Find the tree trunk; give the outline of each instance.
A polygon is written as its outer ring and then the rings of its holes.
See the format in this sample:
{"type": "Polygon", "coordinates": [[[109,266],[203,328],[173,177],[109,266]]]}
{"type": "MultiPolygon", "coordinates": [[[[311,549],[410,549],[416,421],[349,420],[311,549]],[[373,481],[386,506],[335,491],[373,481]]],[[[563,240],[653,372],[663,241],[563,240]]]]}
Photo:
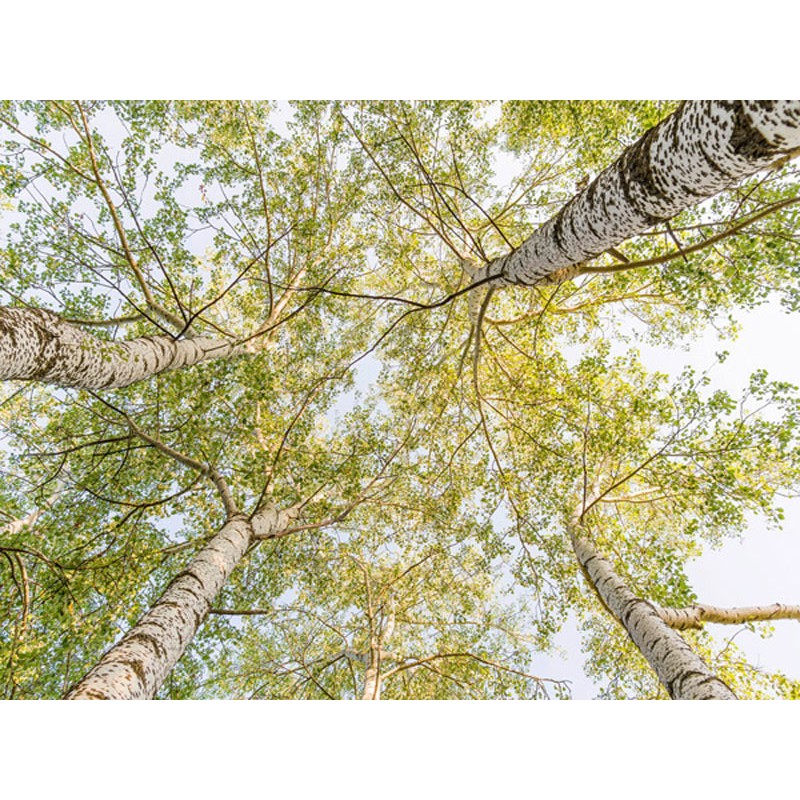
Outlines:
{"type": "Polygon", "coordinates": [[[173,339],[167,336],[147,336],[123,342],[104,341],[87,334],[77,326],[66,322],[54,313],[39,308],[0,308],[0,380],[18,379],[39,381],[69,387],[95,390],[122,387],[165,371],[245,352],[244,347],[222,340],[210,338],[173,339]]]}
{"type": "Polygon", "coordinates": [[[271,506],[260,510],[250,520],[242,515],[230,519],[210,542],[170,584],[162,596],[144,616],[66,695],[66,699],[152,699],[182,655],[210,610],[212,602],[255,538],[266,538],[278,534],[288,526],[297,513],[294,509],[279,511],[271,506]]]}
{"type": "Polygon", "coordinates": [[[366,670],[364,690],[362,696],[362,700],[380,700],[381,688],[381,681],[379,673],[379,667],[377,663],[370,663],[366,670]]]}
{"type": "Polygon", "coordinates": [[[388,644],[394,633],[396,621],[396,611],[394,593],[390,590],[386,603],[387,617],[382,620],[379,632],[375,635],[374,630],[375,618],[371,598],[368,602],[369,606],[370,626],[373,631],[370,637],[370,648],[369,655],[365,654],[364,662],[366,665],[364,690],[362,696],[362,700],[380,700],[383,680],[382,669],[382,663],[385,658],[392,656],[384,649],[384,645],[388,644]]]}
{"type": "Polygon", "coordinates": [[[800,101],[695,101],[682,104],[679,110],[654,127],[519,247],[476,272],[474,280],[497,276],[489,285],[530,284],[566,278],[578,271],[574,266],[596,257],[625,240],[720,192],[734,183],[785,158],[793,157],[800,152],[800,101]]]}
{"type": "Polygon", "coordinates": [[[707,665],[689,646],[682,637],[662,620],[657,610],[648,602],[635,596],[614,570],[611,564],[601,556],[591,542],[573,531],[571,535],[574,551],[590,582],[608,609],[621,624],[657,674],[672,699],[737,699],[727,685],[711,673],[707,665]]]}

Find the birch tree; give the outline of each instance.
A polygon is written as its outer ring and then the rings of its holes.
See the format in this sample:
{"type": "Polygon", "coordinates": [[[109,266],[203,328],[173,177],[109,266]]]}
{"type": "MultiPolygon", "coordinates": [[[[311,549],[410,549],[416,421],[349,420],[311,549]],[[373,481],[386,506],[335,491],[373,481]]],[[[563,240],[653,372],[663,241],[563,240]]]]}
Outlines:
{"type": "MultiPolygon", "coordinates": [[[[107,389],[138,383],[137,389],[110,403],[81,393],[66,400],[70,412],[44,430],[10,414],[8,427],[24,454],[46,473],[51,467],[62,474],[72,491],[92,498],[86,519],[97,520],[100,531],[72,551],[79,558],[41,554],[42,572],[51,565],[63,583],[57,594],[45,584],[33,599],[44,615],[65,589],[67,615],[82,614],[81,625],[69,624],[66,654],[50,656],[63,672],[62,692],[101,655],[90,647],[127,627],[122,660],[131,662],[129,649],[153,637],[133,624],[171,568],[197,547],[191,537],[200,536],[199,562],[212,594],[246,553],[237,551],[213,580],[208,575],[208,558],[201,541],[221,514],[238,518],[238,503],[281,494],[284,479],[297,501],[314,502],[314,495],[340,466],[339,454],[311,454],[307,437],[316,428],[311,417],[349,384],[345,366],[352,353],[340,336],[335,350],[325,344],[325,327],[335,316],[294,325],[289,340],[278,330],[285,319],[301,313],[309,298],[294,295],[304,274],[319,276],[319,254],[307,251],[308,235],[284,236],[270,231],[293,213],[285,195],[277,199],[259,165],[269,154],[255,139],[269,136],[263,125],[267,108],[235,109],[233,120],[248,136],[226,140],[214,116],[191,143],[221,155],[204,168],[226,174],[229,192],[243,174],[249,178],[251,197],[220,200],[216,219],[222,227],[226,213],[236,221],[226,239],[226,263],[203,310],[182,305],[199,283],[183,267],[196,265],[185,242],[192,230],[173,195],[187,175],[179,170],[163,180],[154,210],[140,205],[136,194],[153,170],[138,148],[164,120],[160,105],[147,111],[145,122],[135,118],[139,110],[119,104],[115,112],[142,136],[125,139],[125,171],[110,158],[100,134],[89,126],[97,105],[28,105],[22,113],[37,115],[44,130],[72,127],[76,141],[65,153],[20,129],[16,119],[4,121],[29,147],[10,171],[10,183],[23,177],[29,157],[43,160],[51,188],[17,211],[25,212],[18,229],[12,229],[4,255],[17,289],[62,297],[58,287],[77,278],[53,258],[51,247],[93,279],[129,301],[134,313],[105,319],[95,313],[109,301],[108,295],[88,293],[67,308],[71,321],[39,308],[8,309],[11,377],[53,381],[76,388],[107,389]],[[227,363],[218,374],[184,375],[173,384],[144,382],[162,369],[248,352],[250,364],[227,363]],[[95,580],[78,590],[76,584],[93,573],[112,581],[114,559],[130,564],[132,538],[145,554],[119,589],[129,597],[110,596],[103,584],[98,599],[95,580]],[[305,442],[304,457],[314,465],[314,486],[307,489],[284,474],[285,451],[297,436],[305,442]],[[224,422],[225,451],[213,442],[222,420],[210,386],[225,374],[225,404],[235,403],[247,424],[224,422]],[[197,326],[219,334],[221,326],[208,317],[224,304],[232,314],[243,300],[248,310],[234,318],[240,330],[219,340],[195,334],[197,326]],[[187,538],[177,546],[142,521],[155,525],[165,512],[181,518],[187,538]],[[61,231],[51,215],[62,194],[65,206],[97,200],[68,219],[66,249],[58,239],[61,231]],[[115,327],[150,326],[175,333],[120,342],[106,338],[115,327]],[[32,318],[38,351],[26,352],[21,331],[32,318]],[[220,458],[247,479],[228,490],[220,458]],[[232,293],[245,277],[260,289],[248,296],[232,293]],[[224,148],[231,140],[244,149],[244,165],[224,148]],[[158,296],[165,286],[176,308],[166,309],[158,296]],[[93,258],[108,251],[120,260],[109,265],[93,258]],[[77,627],[92,626],[91,636],[80,645],[77,627]],[[150,275],[152,263],[162,266],[162,283],[150,275]],[[175,468],[195,475],[185,482],[175,479],[175,468]],[[262,394],[271,381],[281,388],[273,397],[262,394]],[[99,338],[83,334],[78,326],[101,330],[99,338]],[[194,423],[208,412],[205,434],[194,423]],[[247,226],[247,213],[256,213],[254,228],[247,226]],[[255,181],[247,166],[247,152],[254,165],[255,181]],[[218,455],[209,462],[204,447],[218,455]],[[251,318],[249,309],[264,302],[251,318]]],[[[199,620],[188,606],[172,617],[155,654],[138,654],[137,669],[149,679],[133,687],[123,677],[124,691],[110,679],[107,659],[82,687],[93,696],[153,696],[195,633],[199,620]]],[[[317,165],[314,176],[317,199],[303,216],[306,226],[318,225],[330,211],[329,227],[317,244],[326,251],[327,267],[336,269],[334,217],[344,226],[340,211],[329,205],[332,176],[317,165]]],[[[150,633],[165,605],[157,602],[142,623],[150,633]]],[[[32,406],[52,408],[52,400],[33,392],[27,395],[32,406]]],[[[355,445],[348,463],[348,478],[357,483],[352,467],[365,450],[355,445]]],[[[64,535],[54,537],[45,549],[58,554],[64,535]]],[[[283,149],[284,164],[303,156],[283,149]]],[[[355,325],[352,344],[364,339],[355,325]]],[[[298,184],[298,203],[309,199],[298,184]]],[[[120,660],[118,648],[106,657],[120,660]]],[[[363,482],[376,480],[379,470],[363,482]]]]}
{"type": "Polygon", "coordinates": [[[596,258],[622,242],[664,221],[756,172],[782,165],[800,153],[800,103],[793,101],[698,101],[684,103],[677,111],[648,132],[552,218],[510,254],[495,259],[473,276],[478,280],[497,276],[499,284],[529,285],[579,274],[586,261],[596,258]]]}
{"type": "Polygon", "coordinates": [[[580,565],[592,587],[596,590],[604,605],[616,619],[622,623],[632,640],[649,662],[673,699],[737,699],[730,688],[712,673],[704,662],[662,618],[656,610],[646,601],[635,596],[586,537],[573,528],[571,532],[574,550],[580,565]]]}
{"type": "MultiPolygon", "coordinates": [[[[770,214],[792,206],[796,201],[790,188],[784,198],[773,204],[762,206],[749,220],[746,218],[737,224],[727,223],[728,230],[711,236],[705,241],[701,238],[696,245],[684,246],[678,240],[671,227],[667,226],[668,231],[677,244],[677,251],[654,258],[627,258],[612,247],[618,241],[603,242],[603,248],[593,253],[583,252],[579,258],[601,255],[602,250],[611,245],[613,258],[621,262],[608,268],[601,266],[596,268],[595,273],[608,272],[618,274],[631,270],[635,267],[640,269],[665,264],[670,266],[665,268],[655,282],[650,275],[639,282],[651,291],[646,294],[640,290],[631,292],[629,288],[623,293],[611,291],[595,300],[576,304],[562,301],[557,305],[552,302],[559,290],[544,295],[540,292],[528,305],[527,313],[503,314],[481,317],[477,317],[478,325],[484,321],[496,326],[523,323],[527,320],[536,320],[538,324],[534,340],[534,356],[528,356],[533,361],[538,362],[537,367],[540,371],[545,366],[551,368],[550,364],[544,359],[536,355],[536,350],[540,349],[547,334],[542,323],[543,318],[548,314],[548,327],[554,323],[549,312],[573,314],[579,318],[597,320],[595,309],[620,297],[634,302],[645,301],[647,322],[654,318],[653,309],[660,306],[676,305],[674,301],[682,295],[687,296],[686,288],[677,283],[669,284],[669,279],[664,280],[670,268],[682,258],[689,265],[689,256],[729,239],[747,227],[748,223],[754,223],[770,214]],[[668,298],[662,291],[666,282],[673,298],[668,298]],[[675,287],[680,287],[680,293],[675,292],[675,287]],[[652,289],[654,282],[656,286],[656,292],[652,289]]],[[[425,154],[414,143],[414,135],[410,132],[411,126],[407,117],[404,121],[402,117],[394,122],[401,139],[416,162],[416,170],[420,177],[420,184],[424,186],[423,179],[427,184],[427,189],[433,200],[432,206],[436,209],[431,211],[431,206],[427,206],[425,199],[421,198],[416,206],[406,202],[406,206],[417,219],[428,223],[433,231],[440,235],[451,226],[460,226],[467,241],[465,242],[476,255],[488,264],[482,270],[468,269],[468,280],[485,279],[493,263],[497,267],[499,261],[492,261],[486,255],[475,232],[485,231],[485,226],[467,222],[468,216],[459,211],[459,204],[455,197],[459,188],[462,194],[489,218],[489,223],[494,223],[495,230],[502,235],[502,226],[497,225],[494,217],[485,213],[486,206],[470,197],[462,182],[458,187],[456,179],[447,180],[438,177],[443,173],[441,167],[431,160],[424,164],[425,154]]],[[[497,401],[498,395],[507,399],[510,395],[509,389],[484,392],[479,386],[478,371],[477,366],[480,362],[479,346],[476,342],[473,363],[473,381],[476,385],[479,406],[484,402],[487,408],[486,412],[480,414],[480,424],[488,436],[487,417],[496,415],[514,424],[507,415],[511,401],[503,399],[498,407],[497,401]],[[482,402],[481,394],[488,399],[482,402]],[[490,395],[494,395],[489,402],[490,395]]],[[[684,327],[679,315],[687,311],[700,310],[703,314],[714,313],[719,314],[720,308],[726,308],[719,300],[724,299],[727,306],[726,292],[737,304],[749,305],[760,299],[758,294],[744,288],[744,282],[738,281],[727,281],[724,291],[716,291],[715,302],[704,309],[698,309],[696,300],[689,307],[683,305],[679,313],[675,315],[677,325],[684,327]]],[[[402,184],[402,175],[391,171],[383,161],[382,165],[367,143],[365,148],[373,159],[383,179],[392,186],[394,191],[402,184]]],[[[565,272],[552,274],[555,280],[562,280],[583,271],[591,274],[593,268],[580,264],[569,275],[565,272]]],[[[621,234],[621,239],[638,232],[658,221],[654,218],[649,221],[649,225],[640,224],[629,229],[627,227],[621,234]]],[[[616,165],[605,172],[606,177],[616,169],[621,170],[621,165],[626,162],[626,157],[637,152],[637,146],[640,150],[644,146],[640,144],[631,149],[616,165]]],[[[567,287],[567,300],[585,293],[589,283],[585,281],[580,289],[575,289],[570,286],[567,287]]],[[[794,146],[789,146],[780,153],[774,148],[771,152],[772,157],[780,157],[781,162],[785,163],[786,157],[791,156],[794,146]]],[[[712,187],[709,183],[709,194],[729,184],[733,173],[729,173],[723,181],[718,180],[712,187]]],[[[497,458],[497,451],[508,450],[497,442],[494,447],[490,444],[498,470],[502,471],[501,458],[497,458]]],[[[766,165],[766,161],[751,163],[747,169],[741,169],[737,175],[742,176],[766,165]]],[[[536,428],[525,425],[525,429],[532,440],[540,439],[540,435],[536,428]]],[[[795,124],[792,116],[796,111],[792,105],[786,105],[790,112],[788,123],[790,128],[795,124]]],[[[579,328],[572,326],[572,332],[580,331],[580,342],[585,345],[588,339],[579,328]]],[[[664,327],[651,324],[651,331],[659,335],[663,335],[664,327]]],[[[573,263],[569,259],[553,265],[556,270],[573,263]]],[[[695,278],[688,292],[696,295],[698,282],[695,278]]],[[[663,215],[669,217],[679,209],[679,204],[663,215]]],[[[692,195],[689,202],[697,202],[698,198],[702,198],[702,193],[692,195]]],[[[658,135],[654,131],[641,141],[646,142],[658,135]]],[[[492,358],[495,365],[500,366],[500,361],[493,351],[492,358]]],[[[523,248],[519,246],[509,258],[515,257],[523,248]]],[[[506,474],[506,480],[513,480],[512,471],[506,474]]],[[[474,324],[476,318],[475,305],[471,317],[474,324]]],[[[485,314],[485,309],[488,302],[488,297],[484,303],[481,314],[485,314]]],[[[595,184],[595,189],[602,183],[602,175],[595,184]]],[[[571,203],[559,216],[559,220],[572,205],[571,203]]],[[[741,210],[743,201],[739,201],[739,206],[734,216],[741,210]]],[[[507,371],[508,362],[504,360],[503,372],[507,371]]],[[[514,385],[514,393],[519,393],[519,385],[514,385]]],[[[538,231],[530,241],[534,241],[540,235],[538,231]]],[[[764,261],[760,261],[757,268],[763,268],[764,261]]],[[[521,396],[519,405],[524,407],[524,400],[521,396]]],[[[451,247],[457,257],[457,247],[451,247]]],[[[504,214],[508,205],[499,211],[504,214]]],[[[536,392],[533,396],[541,396],[541,392],[536,392]]],[[[601,293],[596,291],[590,294],[598,295],[601,293]]],[[[482,333],[479,329],[477,336],[481,337],[482,333]]],[[[513,418],[518,419],[518,415],[514,413],[513,418]]],[[[509,240],[506,235],[505,240],[508,245],[509,240]]],[[[587,189],[584,194],[577,197],[584,196],[588,193],[587,189]]],[[[519,352],[524,352],[515,345],[519,352]]],[[[790,297],[793,291],[789,288],[790,297]]],[[[420,190],[420,196],[425,193],[420,190]]],[[[542,232],[547,227],[543,225],[542,232]]],[[[586,399],[591,403],[591,397],[586,399]]],[[[489,345],[483,344],[484,348],[489,345]]]]}
{"type": "Polygon", "coordinates": [[[232,572],[252,545],[259,539],[274,538],[286,533],[296,512],[292,508],[280,511],[271,506],[257,510],[251,519],[238,515],[231,519],[193,559],[184,571],[171,582],[162,596],[137,624],[127,632],[120,642],[113,646],[67,695],[67,699],[152,699],[179,659],[207,615],[213,601],[232,572]]]}

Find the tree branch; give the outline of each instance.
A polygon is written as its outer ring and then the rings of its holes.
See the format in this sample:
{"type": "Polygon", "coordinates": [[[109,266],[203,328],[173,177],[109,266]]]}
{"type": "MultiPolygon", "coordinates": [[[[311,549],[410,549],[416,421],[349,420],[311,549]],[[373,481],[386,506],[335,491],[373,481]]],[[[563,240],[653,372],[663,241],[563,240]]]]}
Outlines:
{"type": "Polygon", "coordinates": [[[701,629],[705,623],[731,624],[735,625],[753,622],[764,622],[787,619],[800,620],[800,606],[775,603],[770,605],[762,606],[724,608],[702,604],[698,604],[682,608],[670,608],[656,607],[657,611],[662,620],[671,627],[678,630],[693,629],[701,629]]]}

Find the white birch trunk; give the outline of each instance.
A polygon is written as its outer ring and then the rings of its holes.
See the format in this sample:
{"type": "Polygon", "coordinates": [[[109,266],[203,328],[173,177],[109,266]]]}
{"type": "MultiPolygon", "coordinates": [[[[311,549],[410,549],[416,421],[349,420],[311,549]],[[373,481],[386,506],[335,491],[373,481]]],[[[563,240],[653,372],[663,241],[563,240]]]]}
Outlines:
{"type": "MultiPolygon", "coordinates": [[[[396,609],[394,595],[391,591],[387,601],[388,614],[382,624],[380,632],[377,637],[371,635],[370,649],[369,654],[364,654],[364,662],[366,666],[364,690],[362,696],[362,700],[380,700],[384,676],[381,670],[383,660],[394,657],[384,649],[384,645],[388,644],[394,633],[396,621],[396,609]]],[[[371,610],[371,601],[370,610],[371,620],[375,620],[371,610]]]]}
{"type": "Polygon", "coordinates": [[[255,538],[265,538],[280,534],[297,515],[294,509],[279,511],[271,506],[258,511],[250,521],[243,515],[229,520],[209,543],[170,584],[162,596],[135,626],[129,630],[67,694],[65,699],[152,699],[184,652],[207,615],[214,599],[255,538]]]}
{"type": "Polygon", "coordinates": [[[0,380],[34,380],[69,387],[95,390],[122,387],[162,372],[246,352],[243,346],[213,338],[196,338],[175,340],[168,336],[148,336],[122,342],[103,341],[66,322],[54,313],[40,309],[0,307],[0,380]]]}
{"type": "Polygon", "coordinates": [[[362,700],[380,700],[381,688],[381,681],[379,671],[379,667],[377,663],[372,663],[366,668],[364,691],[362,696],[362,700]]]}
{"type": "Polygon", "coordinates": [[[518,248],[476,272],[474,280],[497,276],[486,285],[532,284],[568,278],[580,270],[575,267],[633,236],[714,195],[742,179],[800,152],[800,101],[696,101],[684,103],[674,114],[655,126],[518,248]]]}
{"type": "Polygon", "coordinates": [[[589,579],[606,606],[621,624],[657,674],[672,699],[737,699],[731,689],[711,672],[706,664],[689,646],[678,633],[667,625],[653,605],[633,594],[608,561],[603,558],[588,539],[573,534],[572,541],[575,552],[589,579]]]}

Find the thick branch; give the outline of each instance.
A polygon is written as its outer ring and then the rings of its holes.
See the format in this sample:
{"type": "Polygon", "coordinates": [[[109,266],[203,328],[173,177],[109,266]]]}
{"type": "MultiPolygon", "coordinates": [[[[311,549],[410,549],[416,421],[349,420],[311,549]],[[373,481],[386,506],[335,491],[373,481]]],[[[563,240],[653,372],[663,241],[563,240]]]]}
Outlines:
{"type": "Polygon", "coordinates": [[[672,628],[679,630],[690,629],[701,629],[705,623],[731,624],[736,625],[754,622],[764,622],[789,619],[800,620],[800,606],[775,603],[770,605],[762,606],[724,608],[700,604],[678,609],[656,607],[657,612],[662,620],[672,628]]]}

